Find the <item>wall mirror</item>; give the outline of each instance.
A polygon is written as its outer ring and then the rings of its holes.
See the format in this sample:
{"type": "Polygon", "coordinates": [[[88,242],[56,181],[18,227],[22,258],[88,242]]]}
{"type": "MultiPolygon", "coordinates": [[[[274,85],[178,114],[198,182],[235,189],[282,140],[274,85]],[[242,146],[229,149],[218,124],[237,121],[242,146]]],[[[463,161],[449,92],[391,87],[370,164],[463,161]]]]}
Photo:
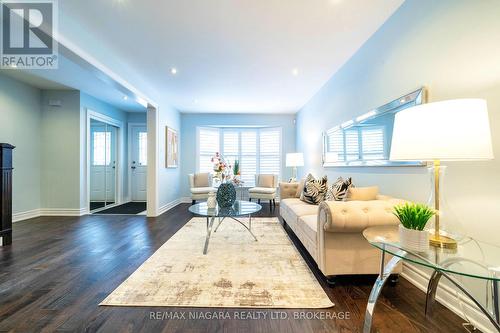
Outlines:
{"type": "Polygon", "coordinates": [[[330,167],[376,166],[420,166],[427,165],[423,162],[410,162],[390,161],[389,159],[395,114],[407,108],[427,102],[425,88],[421,88],[415,91],[390,102],[376,109],[370,111],[355,118],[338,125],[324,133],[323,140],[323,167],[330,167]]]}

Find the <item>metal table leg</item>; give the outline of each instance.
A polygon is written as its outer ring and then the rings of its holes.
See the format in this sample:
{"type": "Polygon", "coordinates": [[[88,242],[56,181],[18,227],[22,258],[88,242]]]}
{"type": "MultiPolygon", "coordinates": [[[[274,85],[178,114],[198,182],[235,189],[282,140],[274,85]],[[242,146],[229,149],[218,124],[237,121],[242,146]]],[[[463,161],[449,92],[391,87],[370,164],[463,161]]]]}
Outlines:
{"type": "Polygon", "coordinates": [[[397,265],[403,258],[407,253],[404,251],[398,251],[398,254],[391,259],[387,265],[385,265],[385,250],[382,250],[381,262],[380,267],[380,273],[374,285],[370,294],[365,315],[363,330],[364,333],[370,333],[371,327],[372,325],[374,309],[376,305],[379,296],[384,285],[394,269],[397,265]]]}
{"type": "Polygon", "coordinates": [[[428,316],[432,313],[433,307],[435,303],[435,298],[438,285],[440,280],[443,274],[439,271],[434,271],[429,281],[428,285],[426,298],[425,315],[428,316]]]}
{"type": "Polygon", "coordinates": [[[499,294],[499,284],[500,282],[496,280],[494,280],[493,282],[492,280],[493,286],[493,303],[494,315],[497,323],[500,323],[500,313],[499,294]]]}
{"type": "Polygon", "coordinates": [[[441,277],[445,277],[448,280],[467,296],[481,311],[490,321],[497,330],[500,333],[499,309],[498,300],[498,282],[493,280],[493,303],[494,301],[493,310],[494,311],[493,315],[477,300],[473,297],[471,293],[461,285],[458,281],[448,274],[444,272],[440,271],[434,271],[429,282],[428,287],[426,301],[426,310],[425,308],[426,317],[432,313],[432,309],[435,302],[435,297],[437,288],[441,277]]]}
{"type": "Polygon", "coordinates": [[[203,253],[205,256],[207,253],[208,247],[211,234],[213,225],[215,221],[215,217],[207,217],[207,231],[206,240],[203,253]],[[210,218],[210,223],[209,221],[210,218]]]}
{"type": "Polygon", "coordinates": [[[243,226],[253,237],[256,242],[257,240],[257,238],[256,237],[251,230],[251,220],[250,218],[249,224],[250,228],[245,225],[244,223],[237,219],[233,217],[229,217],[234,220],[243,226]]]}

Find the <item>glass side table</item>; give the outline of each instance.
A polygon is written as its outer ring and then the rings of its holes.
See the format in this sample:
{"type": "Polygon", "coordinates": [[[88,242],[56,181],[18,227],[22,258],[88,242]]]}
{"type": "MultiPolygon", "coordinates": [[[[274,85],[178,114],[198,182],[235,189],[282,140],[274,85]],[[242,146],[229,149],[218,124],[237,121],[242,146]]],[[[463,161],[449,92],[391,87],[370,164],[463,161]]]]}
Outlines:
{"type": "Polygon", "coordinates": [[[426,298],[426,315],[431,314],[436,292],[440,280],[443,276],[471,299],[488,318],[495,328],[500,332],[499,288],[500,282],[500,247],[468,238],[460,241],[456,250],[449,250],[432,247],[426,252],[416,252],[403,248],[399,242],[398,226],[378,226],[367,228],[362,234],[371,245],[381,250],[382,254],[381,258],[380,273],[372,289],[368,302],[365,317],[363,332],[369,333],[371,329],[374,309],[382,288],[396,266],[402,261],[430,268],[434,271],[429,281],[426,298]],[[490,285],[491,297],[487,294],[487,298],[491,298],[492,305],[490,310],[476,299],[453,275],[463,276],[485,280],[490,285]],[[392,259],[385,265],[385,255],[391,255],[392,259]]]}
{"type": "Polygon", "coordinates": [[[219,227],[224,220],[224,219],[229,218],[239,223],[252,235],[255,241],[257,241],[257,239],[251,230],[251,221],[252,223],[251,215],[260,211],[263,208],[258,204],[251,202],[236,200],[233,206],[223,208],[217,207],[213,209],[208,209],[206,202],[196,204],[189,207],[190,212],[196,215],[206,217],[207,225],[207,234],[203,254],[207,254],[209,242],[214,224],[217,217],[218,223],[214,231],[215,233],[219,227]],[[241,221],[237,217],[247,216],[249,219],[249,226],[247,226],[241,221]]]}

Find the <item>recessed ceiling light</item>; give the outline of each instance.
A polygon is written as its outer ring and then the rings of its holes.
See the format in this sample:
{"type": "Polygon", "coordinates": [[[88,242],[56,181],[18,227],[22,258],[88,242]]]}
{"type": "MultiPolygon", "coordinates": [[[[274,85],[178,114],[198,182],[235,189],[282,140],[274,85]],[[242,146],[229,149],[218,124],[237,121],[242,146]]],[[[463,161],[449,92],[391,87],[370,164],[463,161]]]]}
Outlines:
{"type": "Polygon", "coordinates": [[[128,96],[123,96],[124,101],[125,100],[128,100],[128,96]]]}
{"type": "Polygon", "coordinates": [[[174,67],[173,66],[170,70],[170,72],[172,75],[176,75],[177,73],[177,69],[174,67]]]}
{"type": "Polygon", "coordinates": [[[298,68],[294,68],[293,70],[292,68],[292,75],[294,76],[298,76],[299,75],[299,71],[298,68]]]}
{"type": "Polygon", "coordinates": [[[198,104],[198,99],[194,99],[193,102],[194,104],[198,104]]]}

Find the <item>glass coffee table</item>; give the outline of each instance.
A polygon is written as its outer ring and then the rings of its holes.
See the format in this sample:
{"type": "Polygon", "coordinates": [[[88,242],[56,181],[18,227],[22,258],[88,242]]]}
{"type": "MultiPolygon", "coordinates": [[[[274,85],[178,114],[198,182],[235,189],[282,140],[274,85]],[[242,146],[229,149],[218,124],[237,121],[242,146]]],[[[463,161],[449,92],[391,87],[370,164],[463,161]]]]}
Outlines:
{"type": "Polygon", "coordinates": [[[435,302],[436,291],[441,277],[444,277],[465,294],[481,311],[500,333],[500,310],[499,297],[500,275],[500,247],[468,238],[459,241],[457,249],[453,250],[431,247],[425,252],[418,252],[406,249],[399,244],[399,237],[398,226],[379,226],[367,228],[362,234],[371,245],[381,250],[382,254],[380,269],[380,273],[372,289],[368,302],[365,317],[363,332],[370,333],[374,309],[382,288],[396,266],[402,261],[417,265],[424,266],[434,271],[428,283],[425,313],[429,315],[435,302]],[[455,276],[463,276],[482,280],[486,282],[488,286],[486,298],[488,301],[484,305],[467,290],[455,276]],[[389,255],[393,258],[385,264],[385,255],[389,255]]]}
{"type": "Polygon", "coordinates": [[[233,206],[225,208],[218,207],[213,209],[209,209],[206,202],[196,204],[189,207],[190,212],[196,215],[206,217],[207,225],[207,234],[203,254],[207,253],[209,242],[214,224],[217,218],[218,223],[214,231],[215,233],[226,218],[232,219],[242,225],[253,237],[256,242],[257,239],[251,230],[251,215],[258,212],[262,209],[261,205],[252,202],[236,200],[233,206]],[[247,226],[237,217],[248,217],[249,221],[247,226]]]}

